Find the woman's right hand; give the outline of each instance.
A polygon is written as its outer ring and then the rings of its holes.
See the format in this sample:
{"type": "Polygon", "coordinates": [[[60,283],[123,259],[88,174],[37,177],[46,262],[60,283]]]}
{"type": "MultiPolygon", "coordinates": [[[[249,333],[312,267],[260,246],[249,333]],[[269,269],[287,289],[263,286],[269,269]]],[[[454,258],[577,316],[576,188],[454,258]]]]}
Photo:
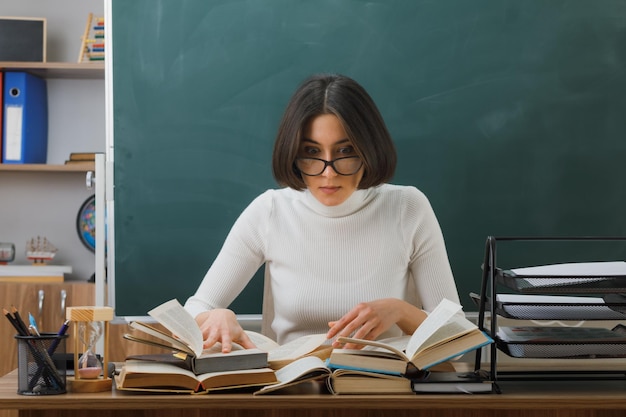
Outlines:
{"type": "Polygon", "coordinates": [[[232,310],[226,309],[214,309],[198,314],[195,319],[201,329],[204,341],[203,347],[206,348],[212,347],[215,343],[220,342],[222,346],[222,352],[226,353],[231,351],[233,341],[247,349],[256,347],[238,322],[235,314],[232,310]]]}

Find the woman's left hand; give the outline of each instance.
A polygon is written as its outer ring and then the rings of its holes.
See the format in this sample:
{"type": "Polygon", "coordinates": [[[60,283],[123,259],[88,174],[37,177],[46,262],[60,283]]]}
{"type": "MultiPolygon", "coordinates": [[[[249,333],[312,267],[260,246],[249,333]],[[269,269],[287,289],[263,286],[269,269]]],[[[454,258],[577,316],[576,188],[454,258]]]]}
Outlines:
{"type": "MultiPolygon", "coordinates": [[[[370,340],[374,340],[396,323],[407,334],[412,334],[419,325],[426,317],[426,313],[420,309],[402,300],[390,298],[359,303],[341,318],[328,324],[330,328],[327,334],[328,339],[342,336],[370,340]]],[[[357,349],[362,347],[361,345],[347,344],[343,348],[350,349],[357,349]]],[[[340,347],[341,343],[335,340],[332,347],[340,347]]]]}

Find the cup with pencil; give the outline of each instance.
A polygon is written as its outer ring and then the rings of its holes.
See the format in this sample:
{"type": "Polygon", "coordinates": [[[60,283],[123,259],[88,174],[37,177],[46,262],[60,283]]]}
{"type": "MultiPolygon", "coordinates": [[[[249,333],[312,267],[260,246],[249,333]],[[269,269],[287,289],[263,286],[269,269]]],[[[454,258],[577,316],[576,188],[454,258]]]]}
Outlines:
{"type": "Polygon", "coordinates": [[[26,325],[16,307],[12,306],[10,311],[3,307],[3,313],[17,332],[15,337],[18,344],[18,394],[27,395],[46,395],[66,393],[66,367],[65,360],[54,361],[54,357],[59,354],[64,358],[67,327],[69,322],[65,322],[57,333],[45,333],[39,331],[34,318],[30,315],[30,325],[26,325]]]}

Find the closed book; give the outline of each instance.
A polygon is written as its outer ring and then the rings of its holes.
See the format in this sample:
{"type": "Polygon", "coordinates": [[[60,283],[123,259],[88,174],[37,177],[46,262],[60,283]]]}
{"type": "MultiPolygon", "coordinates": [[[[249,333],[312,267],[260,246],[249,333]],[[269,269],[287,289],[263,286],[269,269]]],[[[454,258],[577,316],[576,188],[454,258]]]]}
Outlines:
{"type": "Polygon", "coordinates": [[[47,155],[48,121],[47,96],[46,80],[25,72],[4,72],[3,101],[3,127],[2,162],[8,164],[46,163],[47,155]]]}
{"type": "Polygon", "coordinates": [[[327,379],[327,385],[331,393],[339,395],[342,394],[405,394],[412,393],[411,380],[404,377],[364,371],[341,369],[335,369],[327,379]]]}
{"type": "Polygon", "coordinates": [[[491,393],[493,389],[494,385],[492,381],[482,379],[473,373],[445,372],[430,372],[427,377],[420,379],[412,380],[411,385],[413,392],[418,393],[491,393]]]}
{"type": "MultiPolygon", "coordinates": [[[[196,374],[200,374],[212,372],[219,372],[233,370],[246,369],[263,368],[268,367],[268,353],[257,349],[249,349],[233,350],[228,353],[217,352],[215,348],[212,352],[204,352],[199,358],[191,355],[185,355],[185,362],[189,369],[196,374]]],[[[220,345],[216,345],[216,348],[221,349],[220,345]]]]}
{"type": "Polygon", "coordinates": [[[223,353],[219,351],[221,348],[219,345],[209,350],[201,356],[197,357],[180,352],[174,353],[150,354],[145,354],[133,355],[126,358],[128,360],[138,360],[171,364],[190,371],[197,375],[205,373],[215,372],[232,371],[244,369],[251,369],[268,367],[267,353],[258,349],[245,349],[234,350],[228,353],[223,353]]]}

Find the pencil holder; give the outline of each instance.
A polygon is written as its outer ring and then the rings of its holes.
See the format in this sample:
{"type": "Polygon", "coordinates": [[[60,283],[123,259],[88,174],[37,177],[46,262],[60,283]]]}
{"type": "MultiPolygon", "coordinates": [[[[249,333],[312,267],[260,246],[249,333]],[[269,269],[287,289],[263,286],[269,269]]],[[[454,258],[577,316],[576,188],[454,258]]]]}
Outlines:
{"type": "Polygon", "coordinates": [[[18,386],[17,393],[24,395],[50,395],[66,393],[66,361],[65,356],[67,335],[58,335],[54,333],[43,333],[39,336],[15,336],[18,346],[17,352],[18,358],[18,386]]]}

